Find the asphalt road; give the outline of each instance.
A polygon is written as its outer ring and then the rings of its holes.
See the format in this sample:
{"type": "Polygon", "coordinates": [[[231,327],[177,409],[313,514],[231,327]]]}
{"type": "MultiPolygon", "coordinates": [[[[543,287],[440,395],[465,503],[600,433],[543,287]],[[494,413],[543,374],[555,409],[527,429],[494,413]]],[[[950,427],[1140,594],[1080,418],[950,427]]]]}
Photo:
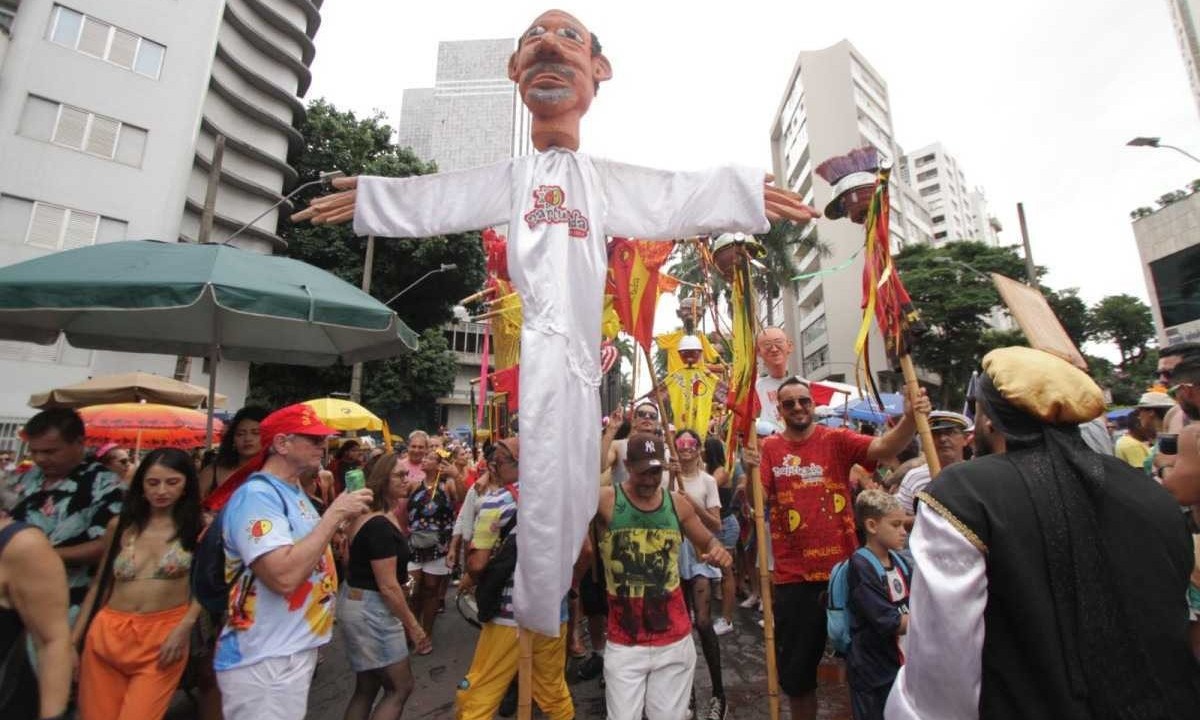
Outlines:
{"type": "MultiPolygon", "coordinates": [[[[430,656],[412,658],[416,687],[403,713],[404,720],[448,720],[454,717],[454,699],[457,682],[467,673],[479,632],[457,614],[450,589],[446,612],[438,617],[434,631],[434,651],[430,656]]],[[[720,638],[725,687],[730,709],[729,718],[739,720],[764,719],[769,717],[766,688],[762,630],[757,626],[757,613],[739,609],[734,632],[720,638]]],[[[309,696],[308,720],[341,720],[355,682],[336,632],[334,641],[325,648],[309,696]]],[[[841,662],[828,658],[821,668],[822,683],[818,692],[821,702],[820,720],[850,720],[850,712],[846,686],[839,679],[841,662]]],[[[570,660],[567,669],[578,719],[600,719],[605,717],[603,694],[598,681],[580,682],[575,677],[576,660],[570,660]]],[[[710,696],[711,682],[698,642],[695,683],[698,709],[704,709],[710,696]]],[[[173,705],[169,720],[185,720],[195,716],[190,703],[180,694],[173,705]]],[[[785,698],[781,718],[788,718],[785,698]]]]}

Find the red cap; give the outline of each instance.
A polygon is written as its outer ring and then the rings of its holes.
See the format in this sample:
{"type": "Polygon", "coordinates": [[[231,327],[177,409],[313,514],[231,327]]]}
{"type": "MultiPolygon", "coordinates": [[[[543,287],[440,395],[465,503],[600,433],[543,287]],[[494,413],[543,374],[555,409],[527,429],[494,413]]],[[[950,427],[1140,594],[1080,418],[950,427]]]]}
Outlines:
{"type": "Polygon", "coordinates": [[[240,467],[203,501],[205,510],[218,511],[226,504],[232,495],[245,481],[248,477],[262,468],[265,463],[269,450],[277,436],[290,434],[323,437],[337,434],[336,430],[326,425],[309,405],[298,403],[283,408],[272,413],[262,420],[259,426],[262,449],[258,455],[240,467]]]}

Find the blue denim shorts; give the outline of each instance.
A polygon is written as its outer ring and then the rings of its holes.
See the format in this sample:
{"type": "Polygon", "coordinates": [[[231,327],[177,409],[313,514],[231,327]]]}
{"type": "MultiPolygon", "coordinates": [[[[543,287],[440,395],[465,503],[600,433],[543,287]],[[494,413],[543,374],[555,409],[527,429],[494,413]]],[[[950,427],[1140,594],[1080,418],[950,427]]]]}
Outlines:
{"type": "Polygon", "coordinates": [[[342,587],[336,608],[337,627],[342,634],[346,647],[346,655],[352,670],[356,673],[386,667],[405,660],[409,656],[403,624],[388,608],[381,593],[352,587],[347,584],[342,587]]]}
{"type": "Polygon", "coordinates": [[[725,548],[729,550],[735,550],[740,532],[740,525],[735,514],[726,515],[722,520],[722,526],[720,531],[717,535],[725,548]]]}

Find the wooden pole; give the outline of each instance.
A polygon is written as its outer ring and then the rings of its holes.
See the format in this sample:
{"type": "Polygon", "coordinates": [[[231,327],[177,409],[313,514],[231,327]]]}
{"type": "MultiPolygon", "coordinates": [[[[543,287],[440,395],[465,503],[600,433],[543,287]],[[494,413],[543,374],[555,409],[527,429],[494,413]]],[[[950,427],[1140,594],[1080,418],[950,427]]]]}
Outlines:
{"type": "MultiPolygon", "coordinates": [[[[198,244],[205,244],[210,242],[220,181],[220,174],[223,164],[223,159],[225,144],[225,135],[217,134],[215,138],[207,181],[205,197],[197,240],[198,244]]],[[[176,361],[175,371],[173,375],[174,379],[183,382],[188,382],[192,363],[190,355],[178,355],[176,361]]]]}
{"type": "MultiPolygon", "coordinates": [[[[375,244],[375,235],[368,235],[365,253],[363,276],[361,283],[361,288],[364,293],[369,294],[372,285],[373,263],[375,244]]],[[[350,391],[350,400],[355,403],[361,403],[361,393],[363,374],[363,362],[353,364],[350,391]]]]}
{"type": "Polygon", "coordinates": [[[519,650],[518,683],[518,720],[531,720],[532,716],[532,631],[524,628],[518,628],[519,650]]]}
{"type": "MultiPolygon", "coordinates": [[[[655,373],[654,365],[648,349],[642,347],[651,381],[660,419],[671,457],[675,458],[675,434],[665,414],[665,405],[663,401],[661,388],[655,373]]],[[[680,491],[679,480],[676,474],[672,469],[669,476],[669,486],[672,491],[680,491]]]]}
{"type": "MultiPolygon", "coordinates": [[[[771,720],[778,720],[780,716],[780,707],[778,673],[776,661],[773,604],[772,600],[773,590],[770,577],[763,493],[759,466],[750,467],[750,479],[754,512],[756,547],[760,584],[760,595],[763,606],[764,633],[767,675],[769,711],[771,720]]],[[[757,433],[756,429],[751,433],[748,443],[749,450],[758,451],[757,433]]]]}
{"type": "MultiPolygon", "coordinates": [[[[914,417],[921,440],[923,453],[927,460],[930,477],[936,478],[941,469],[933,439],[928,416],[923,413],[914,413],[914,417]]],[[[906,396],[906,402],[911,405],[919,395],[920,390],[911,356],[906,353],[900,356],[900,362],[905,382],[906,396]]]]}
{"type": "MultiPolygon", "coordinates": [[[[767,676],[769,713],[771,720],[779,720],[780,708],[778,670],[776,662],[773,603],[773,588],[770,575],[761,473],[758,464],[750,468],[749,476],[754,513],[756,544],[756,555],[758,563],[760,584],[759,592],[763,607],[764,635],[767,676]]],[[[741,248],[741,260],[745,265],[746,286],[744,290],[744,302],[746,302],[750,328],[757,329],[756,301],[749,271],[749,257],[744,248],[741,248]]],[[[757,424],[751,424],[751,430],[746,441],[747,446],[753,453],[758,451],[757,424]]]]}

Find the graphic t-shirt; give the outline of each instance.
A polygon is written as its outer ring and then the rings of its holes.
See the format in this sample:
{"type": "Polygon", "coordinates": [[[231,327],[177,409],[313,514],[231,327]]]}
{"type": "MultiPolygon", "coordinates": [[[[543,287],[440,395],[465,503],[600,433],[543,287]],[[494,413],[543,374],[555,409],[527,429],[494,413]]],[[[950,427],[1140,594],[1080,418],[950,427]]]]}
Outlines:
{"type": "Polygon", "coordinates": [[[761,456],[761,476],[768,501],[776,584],[828,581],[833,566],[850,555],[857,547],[849,475],[850,467],[856,463],[873,470],[874,464],[867,459],[866,453],[873,438],[846,430],[814,425],[812,434],[804,441],[792,442],[779,435],[769,437],[763,442],[761,456]]]}
{"type": "Polygon", "coordinates": [[[757,379],[756,387],[761,407],[760,418],[768,421],[777,426],[781,425],[778,413],[777,393],[779,388],[788,377],[774,378],[767,374],[757,379]]]}
{"type": "Polygon", "coordinates": [[[293,545],[313,531],[321,518],[302,490],[267,473],[253,474],[233,495],[225,509],[222,529],[226,558],[226,576],[230,589],[227,619],[219,637],[213,667],[220,671],[251,665],[271,657],[281,657],[317,647],[330,641],[333,623],[337,579],[332,552],[328,547],[310,575],[295,591],[286,597],[273,592],[250,571],[249,567],[256,559],[277,548],[293,545]]]}

